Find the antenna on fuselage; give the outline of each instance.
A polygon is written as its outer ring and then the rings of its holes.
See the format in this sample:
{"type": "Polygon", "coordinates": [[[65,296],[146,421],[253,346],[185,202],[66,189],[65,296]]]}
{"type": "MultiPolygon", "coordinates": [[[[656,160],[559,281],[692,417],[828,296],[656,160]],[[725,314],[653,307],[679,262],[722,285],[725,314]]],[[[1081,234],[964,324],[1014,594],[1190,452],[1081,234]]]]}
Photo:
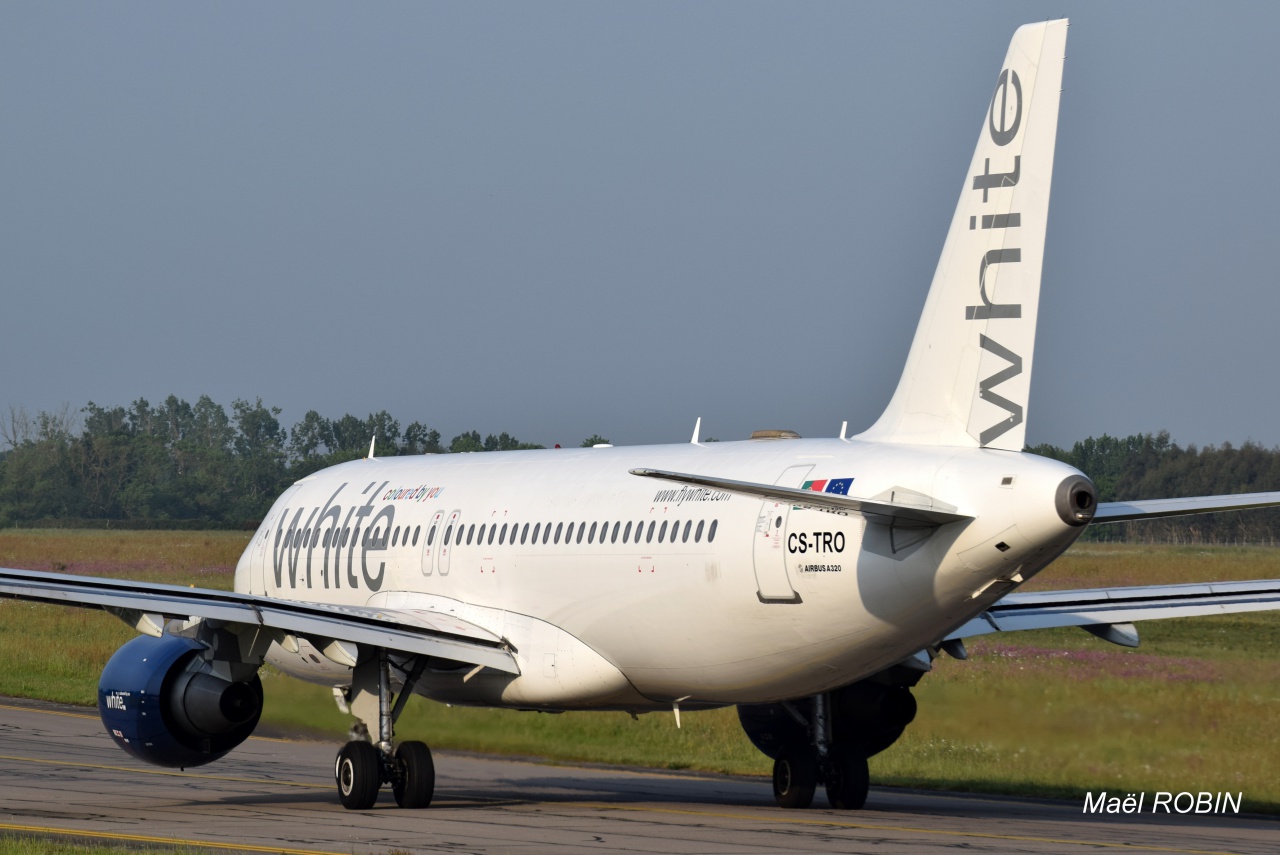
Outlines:
{"type": "Polygon", "coordinates": [[[691,440],[691,444],[698,444],[700,432],[701,419],[699,416],[696,421],[695,426],[691,440]]]}
{"type": "Polygon", "coordinates": [[[846,439],[847,428],[848,424],[847,420],[842,422],[842,424],[839,435],[839,439],[843,441],[846,439]]]}
{"type": "Polygon", "coordinates": [[[371,441],[367,458],[371,460],[374,459],[374,455],[376,440],[376,433],[371,437],[371,441]]]}

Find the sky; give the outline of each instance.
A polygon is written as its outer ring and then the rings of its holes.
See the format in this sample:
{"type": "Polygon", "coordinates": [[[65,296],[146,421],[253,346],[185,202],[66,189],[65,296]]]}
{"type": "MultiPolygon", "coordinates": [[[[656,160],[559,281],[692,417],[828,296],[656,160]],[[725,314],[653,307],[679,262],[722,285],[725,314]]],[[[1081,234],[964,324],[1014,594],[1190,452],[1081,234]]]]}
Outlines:
{"type": "Polygon", "coordinates": [[[329,417],[383,410],[452,435],[476,428],[549,445],[600,434],[620,445],[687,441],[699,416],[704,438],[743,439],[755,428],[790,428],[810,437],[869,427],[895,389],[1005,50],[1018,24],[1063,16],[1071,18],[1027,433],[1030,444],[1167,429],[1180,444],[1280,443],[1277,262],[1280,180],[1280,3],[1052,3],[218,3],[2,3],[0,11],[0,411],[180,398],[263,399],[290,426],[312,408],[329,417]]]}

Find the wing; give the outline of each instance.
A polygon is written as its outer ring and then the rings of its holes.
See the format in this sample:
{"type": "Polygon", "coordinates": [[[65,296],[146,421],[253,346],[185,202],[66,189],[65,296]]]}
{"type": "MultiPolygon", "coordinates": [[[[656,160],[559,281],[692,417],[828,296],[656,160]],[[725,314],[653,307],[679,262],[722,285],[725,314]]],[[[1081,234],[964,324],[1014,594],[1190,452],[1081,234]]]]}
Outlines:
{"type": "Polygon", "coordinates": [[[1263,492],[1227,495],[1101,503],[1100,502],[1091,524],[1107,523],[1182,515],[1280,506],[1280,492],[1263,492]]]}
{"type": "Polygon", "coordinates": [[[907,504],[902,502],[863,499],[830,493],[822,493],[788,487],[652,469],[634,469],[629,471],[634,475],[670,481],[764,499],[789,503],[797,507],[829,511],[856,512],[880,522],[897,525],[936,526],[952,522],[972,519],[972,517],[928,505],[907,504]]]}
{"type": "Polygon", "coordinates": [[[947,636],[945,642],[991,633],[1068,626],[1079,626],[1112,642],[1126,646],[1137,646],[1137,632],[1131,625],[1135,621],[1280,609],[1280,580],[1253,581],[1107,588],[1010,594],[947,636]]]}
{"type": "Polygon", "coordinates": [[[339,641],[485,667],[511,674],[520,674],[513,652],[507,642],[485,629],[446,614],[416,610],[411,611],[353,606],[331,606],[205,589],[24,570],[0,569],[0,596],[70,606],[100,608],[121,617],[141,631],[156,635],[167,620],[199,618],[250,629],[259,628],[283,637],[304,637],[322,651],[339,641]]]}

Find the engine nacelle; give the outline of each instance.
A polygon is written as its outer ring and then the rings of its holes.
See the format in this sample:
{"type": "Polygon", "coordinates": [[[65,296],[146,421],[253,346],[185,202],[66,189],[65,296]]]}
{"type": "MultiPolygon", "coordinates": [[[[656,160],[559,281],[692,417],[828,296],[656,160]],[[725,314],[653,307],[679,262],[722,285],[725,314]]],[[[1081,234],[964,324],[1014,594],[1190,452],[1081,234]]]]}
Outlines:
{"type": "Polygon", "coordinates": [[[257,725],[262,709],[263,691],[256,673],[249,682],[231,682],[216,676],[201,654],[205,647],[194,640],[167,635],[159,638],[141,635],[122,646],[106,664],[98,686],[98,704],[102,721],[115,742],[128,753],[151,764],[173,767],[198,766],[217,760],[247,739],[257,725]]]}

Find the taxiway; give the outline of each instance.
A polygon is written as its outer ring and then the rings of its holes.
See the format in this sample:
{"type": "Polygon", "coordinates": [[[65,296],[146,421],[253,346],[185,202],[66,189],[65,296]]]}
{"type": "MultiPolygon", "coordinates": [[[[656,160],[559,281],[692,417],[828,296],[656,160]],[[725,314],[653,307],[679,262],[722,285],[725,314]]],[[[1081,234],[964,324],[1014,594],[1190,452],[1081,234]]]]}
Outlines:
{"type": "Polygon", "coordinates": [[[302,853],[471,852],[533,853],[553,850],[560,855],[611,852],[662,853],[841,852],[918,853],[953,851],[1048,853],[1113,849],[1176,853],[1274,853],[1280,845],[1280,820],[1244,816],[1156,816],[1104,817],[1083,815],[1081,803],[932,793],[873,788],[865,811],[829,811],[821,794],[810,811],[783,811],[774,806],[767,780],[577,767],[438,752],[436,799],[427,811],[400,811],[386,790],[373,810],[350,813],[339,806],[331,777],[337,744],[253,738],[217,764],[186,771],[150,768],[117,750],[92,710],[0,699],[0,831],[124,844],[169,843],[223,850],[302,853]]]}

